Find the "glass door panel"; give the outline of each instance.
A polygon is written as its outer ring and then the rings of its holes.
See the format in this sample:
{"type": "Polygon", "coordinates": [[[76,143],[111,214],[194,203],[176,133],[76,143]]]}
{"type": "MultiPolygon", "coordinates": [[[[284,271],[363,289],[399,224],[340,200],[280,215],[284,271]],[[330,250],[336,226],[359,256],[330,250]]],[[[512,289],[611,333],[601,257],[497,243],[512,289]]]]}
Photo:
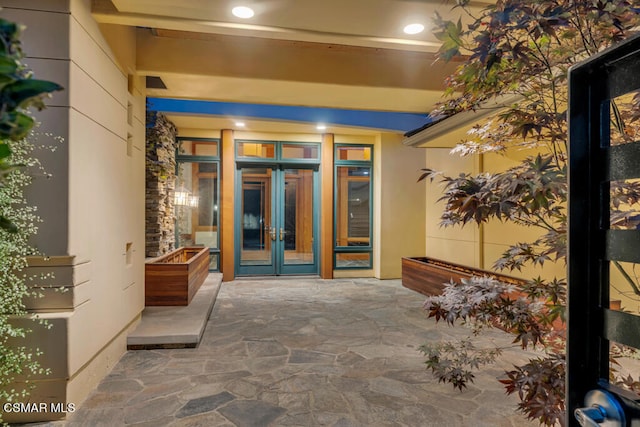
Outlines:
{"type": "Polygon", "coordinates": [[[240,258],[240,266],[262,266],[255,273],[260,274],[273,274],[274,263],[273,250],[275,231],[272,224],[273,212],[273,186],[272,182],[273,172],[271,168],[242,168],[241,172],[240,205],[240,231],[239,236],[240,258]]]}
{"type": "Polygon", "coordinates": [[[316,253],[317,205],[317,171],[310,169],[299,169],[293,168],[281,169],[266,167],[244,167],[239,170],[239,189],[240,207],[237,220],[239,225],[236,243],[239,262],[237,272],[241,275],[318,274],[318,265],[316,253]]]}
{"type": "Polygon", "coordinates": [[[314,245],[314,171],[307,169],[284,169],[283,174],[283,208],[282,233],[283,267],[290,265],[311,265],[315,264],[314,245]]]}

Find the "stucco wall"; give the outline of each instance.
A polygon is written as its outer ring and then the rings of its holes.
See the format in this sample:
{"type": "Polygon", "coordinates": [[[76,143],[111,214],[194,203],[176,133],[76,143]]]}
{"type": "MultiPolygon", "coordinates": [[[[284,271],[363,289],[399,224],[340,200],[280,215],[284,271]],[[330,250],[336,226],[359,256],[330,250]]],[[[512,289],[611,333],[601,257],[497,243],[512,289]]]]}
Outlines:
{"type": "MultiPolygon", "coordinates": [[[[426,245],[425,254],[431,257],[484,269],[491,270],[494,263],[509,246],[518,242],[531,242],[542,234],[542,229],[519,226],[512,223],[493,220],[478,226],[474,223],[469,223],[463,227],[457,226],[442,227],[440,218],[445,205],[443,201],[436,201],[442,196],[443,186],[436,177],[433,183],[425,180],[426,202],[426,245]]],[[[449,176],[456,176],[461,173],[500,172],[517,165],[523,159],[536,153],[530,150],[512,149],[503,155],[493,154],[463,157],[450,154],[451,148],[429,148],[425,149],[426,167],[440,171],[449,176]]],[[[556,264],[549,262],[543,267],[526,265],[521,271],[504,271],[503,273],[528,279],[539,276],[550,279],[554,277],[562,278],[566,276],[566,266],[561,262],[556,264]]]]}
{"type": "MultiPolygon", "coordinates": [[[[431,182],[427,180],[422,182],[426,195],[426,238],[425,255],[431,257],[466,265],[482,268],[483,265],[479,248],[480,230],[471,224],[464,227],[440,227],[440,217],[445,205],[443,201],[437,201],[442,195],[443,188],[438,179],[431,182]]],[[[446,174],[455,176],[462,172],[471,173],[478,171],[477,160],[471,157],[463,158],[449,155],[450,148],[429,148],[425,150],[426,156],[425,167],[440,171],[446,174]]]]}
{"type": "MultiPolygon", "coordinates": [[[[43,362],[53,370],[44,383],[36,380],[30,401],[80,403],[126,350],[125,332],[139,316],[144,304],[144,87],[131,73],[135,66],[122,60],[128,55],[116,56],[90,15],[90,0],[49,1],[29,0],[1,0],[2,17],[27,24],[23,39],[28,64],[39,78],[55,80],[65,86],[65,91],[48,100],[49,108],[36,116],[42,121],[42,130],[65,138],[54,153],[42,153],[44,165],[54,177],[31,188],[30,198],[37,205],[44,221],[34,242],[48,257],[30,260],[33,267],[42,271],[52,270],[56,276],[44,285],[64,286],[68,291],[63,294],[50,292],[46,298],[34,302],[31,307],[55,326],[47,331],[36,331],[32,338],[44,353],[43,362]]],[[[122,30],[118,36],[135,47],[135,33],[122,30]]],[[[54,418],[64,414],[30,414],[29,421],[54,418]]]]}
{"type": "MultiPolygon", "coordinates": [[[[501,222],[493,219],[483,226],[484,230],[483,235],[484,268],[490,269],[496,260],[507,250],[509,246],[521,242],[533,242],[545,232],[542,228],[521,226],[508,222],[501,222]]],[[[526,158],[538,154],[534,149],[518,149],[514,148],[507,151],[504,155],[488,154],[483,156],[483,171],[494,172],[502,171],[518,165],[526,158]]],[[[521,271],[506,272],[504,273],[528,279],[539,276],[550,279],[554,277],[561,278],[566,278],[566,265],[562,262],[556,263],[548,262],[542,267],[538,265],[534,266],[530,264],[524,266],[521,271]]]]}
{"type": "Polygon", "coordinates": [[[425,201],[422,184],[415,183],[424,164],[421,151],[422,150],[402,145],[402,135],[383,133],[380,137],[380,143],[377,156],[374,189],[380,193],[376,211],[377,221],[374,236],[379,245],[375,265],[375,277],[382,279],[401,278],[401,258],[407,256],[418,256],[422,254],[425,243],[425,201]]]}

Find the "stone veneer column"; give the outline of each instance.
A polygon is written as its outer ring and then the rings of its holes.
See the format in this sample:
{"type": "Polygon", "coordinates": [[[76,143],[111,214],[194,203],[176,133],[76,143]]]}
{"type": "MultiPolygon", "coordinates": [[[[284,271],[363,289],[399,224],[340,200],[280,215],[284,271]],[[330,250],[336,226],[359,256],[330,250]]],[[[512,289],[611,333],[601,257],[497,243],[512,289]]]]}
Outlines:
{"type": "Polygon", "coordinates": [[[175,225],[173,196],[175,188],[175,174],[176,162],[175,157],[176,143],[176,126],[162,114],[154,112],[147,112],[146,144],[146,194],[145,217],[145,257],[155,257],[163,255],[175,249],[175,225]]]}

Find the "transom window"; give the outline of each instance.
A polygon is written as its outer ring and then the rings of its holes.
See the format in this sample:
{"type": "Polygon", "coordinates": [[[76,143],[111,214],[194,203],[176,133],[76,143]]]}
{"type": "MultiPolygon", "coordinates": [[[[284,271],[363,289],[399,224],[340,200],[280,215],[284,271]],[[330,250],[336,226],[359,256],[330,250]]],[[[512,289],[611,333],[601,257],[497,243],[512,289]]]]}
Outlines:
{"type": "Polygon", "coordinates": [[[318,164],[320,161],[320,149],[318,143],[298,142],[266,141],[244,140],[238,140],[236,143],[236,160],[240,162],[270,162],[308,164],[318,164]]]}

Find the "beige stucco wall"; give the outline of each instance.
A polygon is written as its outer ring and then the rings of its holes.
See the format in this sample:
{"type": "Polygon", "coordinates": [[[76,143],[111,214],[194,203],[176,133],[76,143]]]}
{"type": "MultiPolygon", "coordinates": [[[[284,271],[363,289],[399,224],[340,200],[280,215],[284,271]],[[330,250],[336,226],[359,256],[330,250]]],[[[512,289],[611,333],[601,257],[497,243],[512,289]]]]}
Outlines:
{"type": "MultiPolygon", "coordinates": [[[[46,285],[64,286],[68,291],[63,294],[49,291],[46,298],[31,302],[31,308],[55,325],[49,330],[39,330],[31,338],[44,353],[42,359],[45,366],[53,367],[51,375],[36,381],[30,401],[80,403],[117,361],[126,349],[126,331],[138,319],[144,304],[144,88],[134,73],[131,51],[135,46],[135,33],[116,28],[107,29],[112,40],[119,40],[117,54],[111,47],[90,15],[90,0],[50,1],[19,0],[11,1],[1,0],[2,17],[27,24],[23,39],[28,64],[39,78],[55,80],[66,88],[49,101],[49,108],[36,116],[42,121],[42,130],[64,138],[54,153],[42,152],[43,164],[54,176],[49,180],[39,180],[29,194],[44,219],[35,243],[48,257],[31,260],[35,270],[53,272],[55,276],[46,285]]],[[[50,419],[62,415],[41,413],[20,420],[50,419]]]]}
{"type": "MultiPolygon", "coordinates": [[[[485,269],[492,269],[492,265],[511,245],[522,242],[532,242],[545,233],[545,229],[534,227],[527,227],[516,225],[510,222],[502,222],[493,219],[483,226],[483,244],[482,249],[485,269]]],[[[538,154],[534,149],[520,149],[512,148],[502,155],[494,154],[483,155],[482,170],[489,172],[499,172],[518,165],[526,158],[538,154]]],[[[528,279],[539,276],[548,279],[566,277],[566,266],[563,261],[558,263],[548,262],[543,267],[529,264],[524,266],[521,271],[503,271],[507,274],[528,279]]]]}
{"type": "MultiPolygon", "coordinates": [[[[426,242],[424,255],[435,258],[476,267],[482,267],[482,262],[479,242],[481,234],[480,229],[470,224],[464,227],[440,227],[440,217],[445,205],[443,201],[437,201],[442,195],[443,187],[438,178],[432,182],[428,180],[423,181],[418,185],[423,185],[426,196],[426,242]]],[[[443,172],[444,174],[456,176],[460,173],[475,173],[479,167],[478,160],[472,157],[460,157],[450,155],[450,148],[429,148],[425,150],[426,156],[425,167],[443,172]]]]}
{"type": "Polygon", "coordinates": [[[374,191],[378,194],[375,215],[374,243],[377,249],[374,254],[375,277],[382,279],[401,278],[401,257],[422,255],[425,242],[426,218],[426,206],[422,184],[415,183],[424,164],[421,149],[407,147],[402,144],[402,135],[382,133],[375,160],[376,166],[375,170],[374,191]]]}
{"type": "MultiPolygon", "coordinates": [[[[436,201],[442,196],[443,186],[437,178],[433,183],[425,180],[426,202],[426,255],[432,257],[474,267],[491,270],[496,260],[513,244],[520,242],[532,242],[544,232],[541,228],[519,226],[512,223],[492,220],[479,226],[472,222],[463,227],[457,226],[442,227],[440,217],[446,204],[436,201]]],[[[462,157],[450,153],[451,147],[431,148],[425,148],[426,167],[440,171],[449,176],[456,176],[461,173],[499,172],[515,166],[526,157],[536,155],[533,150],[512,149],[503,154],[490,154],[462,157]]],[[[566,277],[566,267],[563,262],[556,263],[548,262],[544,267],[527,265],[520,271],[503,271],[503,273],[528,279],[539,276],[549,279],[555,277],[562,278],[566,277]]],[[[451,134],[453,138],[463,137],[464,133],[458,129],[451,134]]]]}

